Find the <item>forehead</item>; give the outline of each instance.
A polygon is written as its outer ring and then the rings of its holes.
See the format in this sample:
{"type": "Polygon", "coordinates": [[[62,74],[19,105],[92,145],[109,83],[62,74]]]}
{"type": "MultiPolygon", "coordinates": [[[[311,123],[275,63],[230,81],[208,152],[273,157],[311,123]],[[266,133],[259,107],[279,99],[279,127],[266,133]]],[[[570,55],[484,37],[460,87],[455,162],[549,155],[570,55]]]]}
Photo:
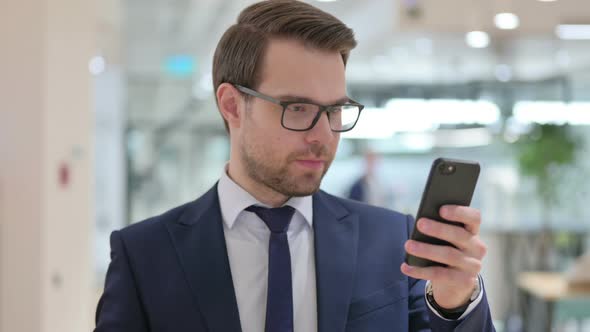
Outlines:
{"type": "Polygon", "coordinates": [[[346,97],[345,67],[340,53],[320,50],[306,46],[299,41],[280,39],[271,39],[268,44],[261,67],[261,80],[258,89],[268,94],[277,95],[296,95],[327,103],[346,97]]]}

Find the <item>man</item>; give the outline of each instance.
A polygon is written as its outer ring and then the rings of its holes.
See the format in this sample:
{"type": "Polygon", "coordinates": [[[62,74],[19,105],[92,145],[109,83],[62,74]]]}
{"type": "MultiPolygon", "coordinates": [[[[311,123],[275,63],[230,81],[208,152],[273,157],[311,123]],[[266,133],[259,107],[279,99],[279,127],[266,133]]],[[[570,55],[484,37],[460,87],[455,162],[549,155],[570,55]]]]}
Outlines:
{"type": "Polygon", "coordinates": [[[378,173],[379,156],[374,151],[367,150],[364,154],[365,169],[363,174],[353,183],[348,191],[347,198],[377,206],[391,208],[393,203],[393,191],[390,184],[384,184],[378,173]]]}
{"type": "Polygon", "coordinates": [[[485,247],[478,236],[480,213],[472,208],[447,206],[442,211],[443,217],[464,223],[467,227],[459,228],[420,219],[418,224],[424,233],[447,240],[458,248],[439,247],[407,241],[413,225],[411,218],[391,211],[335,197],[319,190],[320,183],[334,157],[338,145],[340,132],[353,129],[363,107],[346,97],[345,66],[350,50],[356,46],[352,31],[335,18],[309,5],[296,1],[281,0],[257,3],[245,9],[220,40],[214,58],[213,77],[218,107],[229,132],[231,149],[229,162],[219,181],[212,189],[197,200],[111,234],[112,260],[107,274],[104,293],[98,305],[95,331],[193,331],[298,332],[323,331],[494,331],[479,274],[485,247]],[[404,251],[447,264],[448,268],[413,268],[403,263],[404,251]],[[425,297],[425,280],[431,281],[425,297]]]}

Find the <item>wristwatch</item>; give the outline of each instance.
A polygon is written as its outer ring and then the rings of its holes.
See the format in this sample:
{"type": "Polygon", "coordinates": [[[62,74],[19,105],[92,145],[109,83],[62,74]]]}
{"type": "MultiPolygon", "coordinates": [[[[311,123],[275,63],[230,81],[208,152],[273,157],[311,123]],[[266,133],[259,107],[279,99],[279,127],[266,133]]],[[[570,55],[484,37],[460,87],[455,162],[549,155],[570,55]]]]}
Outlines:
{"type": "Polygon", "coordinates": [[[452,320],[457,320],[467,309],[471,303],[477,299],[481,291],[480,277],[478,276],[474,291],[469,299],[465,304],[455,308],[450,309],[446,309],[439,306],[436,302],[433,295],[433,291],[432,284],[429,282],[426,289],[426,298],[430,305],[444,318],[452,320]]]}

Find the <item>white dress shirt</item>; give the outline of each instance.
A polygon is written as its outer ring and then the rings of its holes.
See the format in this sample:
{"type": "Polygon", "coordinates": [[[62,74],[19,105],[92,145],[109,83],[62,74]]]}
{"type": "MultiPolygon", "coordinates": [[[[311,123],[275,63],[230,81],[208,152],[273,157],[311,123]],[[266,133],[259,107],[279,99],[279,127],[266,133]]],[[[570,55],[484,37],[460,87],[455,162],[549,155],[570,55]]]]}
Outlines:
{"type": "MultiPolygon", "coordinates": [[[[465,318],[468,314],[474,310],[481,301],[483,297],[484,291],[482,279],[480,275],[478,275],[477,282],[479,286],[479,293],[477,293],[477,297],[475,299],[471,299],[472,301],[469,305],[465,311],[458,319],[459,320],[465,318]]],[[[450,321],[450,319],[445,318],[436,310],[432,307],[427,299],[425,299],[425,301],[429,309],[433,312],[439,317],[444,320],[450,321]]],[[[426,285],[426,289],[429,289],[428,288],[431,283],[428,279],[426,285]]]]}
{"type": "MultiPolygon", "coordinates": [[[[218,184],[218,192],[226,244],[241,326],[243,332],[264,332],[265,324],[268,276],[268,248],[270,237],[270,231],[264,222],[254,213],[243,210],[252,205],[268,206],[259,202],[250,194],[233,181],[224,170],[218,184]]],[[[292,284],[293,288],[294,332],[317,332],[317,313],[313,217],[312,196],[292,197],[285,204],[296,209],[287,232],[291,259],[292,284]]],[[[460,318],[466,317],[477,305],[483,297],[483,286],[479,295],[460,318]]],[[[435,314],[444,319],[438,312],[431,307],[425,299],[428,306],[435,314]]]]}
{"type": "MultiPolygon", "coordinates": [[[[218,183],[218,192],[227,250],[242,330],[244,332],[264,332],[265,324],[268,276],[268,249],[270,237],[270,231],[264,222],[254,213],[243,210],[252,205],[267,206],[259,202],[231,179],[224,171],[218,183]]],[[[296,208],[287,233],[291,258],[292,284],[293,288],[294,332],[317,332],[317,310],[315,266],[312,196],[290,198],[285,204],[296,208]]]]}

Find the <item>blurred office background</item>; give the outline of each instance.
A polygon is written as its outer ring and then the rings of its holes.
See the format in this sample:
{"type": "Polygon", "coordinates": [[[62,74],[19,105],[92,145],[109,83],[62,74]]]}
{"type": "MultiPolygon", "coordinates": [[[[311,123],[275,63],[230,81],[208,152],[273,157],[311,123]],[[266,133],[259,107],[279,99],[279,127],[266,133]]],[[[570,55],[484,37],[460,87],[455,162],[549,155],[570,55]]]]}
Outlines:
{"type": "MultiPolygon", "coordinates": [[[[347,70],[349,96],[367,106],[355,130],[343,136],[336,159],[321,185],[325,191],[344,196],[367,169],[367,153],[372,157],[372,179],[381,186],[372,191],[381,205],[415,215],[431,162],[441,156],[480,161],[482,171],[472,205],[483,210],[482,236],[490,248],[482,275],[498,331],[590,331],[590,263],[580,264],[590,252],[590,4],[585,0],[358,0],[307,1],[335,15],[355,30],[359,45],[352,53],[347,70]]],[[[212,54],[221,35],[251,0],[113,0],[80,2],[72,0],[3,0],[0,4],[0,101],[0,331],[87,331],[93,328],[93,315],[109,261],[109,233],[197,197],[215,183],[229,156],[228,138],[214,103],[211,79],[212,54]]]]}

